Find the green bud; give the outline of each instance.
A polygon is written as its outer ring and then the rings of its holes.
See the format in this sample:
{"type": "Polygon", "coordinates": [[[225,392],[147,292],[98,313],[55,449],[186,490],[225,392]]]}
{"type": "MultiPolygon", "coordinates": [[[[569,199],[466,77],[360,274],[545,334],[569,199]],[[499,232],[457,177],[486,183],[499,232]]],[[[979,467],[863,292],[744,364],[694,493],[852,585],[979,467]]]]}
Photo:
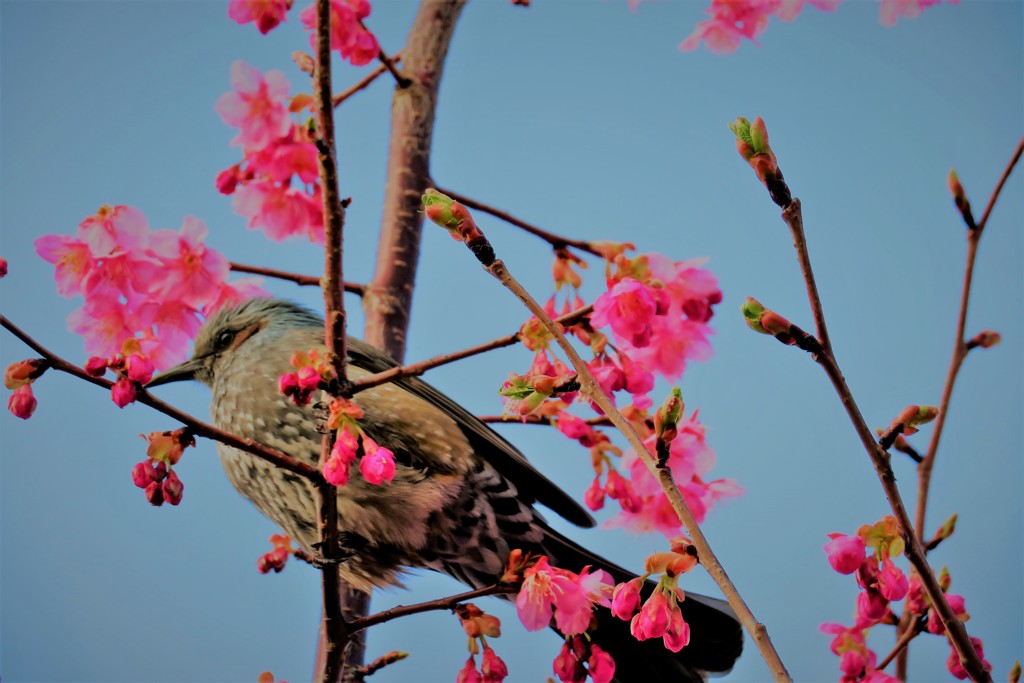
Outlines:
{"type": "Polygon", "coordinates": [[[751,125],[750,121],[743,117],[739,117],[732,123],[728,124],[729,129],[734,133],[737,139],[750,145],[756,149],[751,136],[751,125]]]}
{"type": "Polygon", "coordinates": [[[755,331],[764,334],[771,334],[761,325],[761,316],[766,310],[760,302],[751,297],[747,297],[744,302],[741,308],[743,315],[748,326],[755,331]]]}
{"type": "Polygon", "coordinates": [[[421,201],[425,209],[425,215],[434,223],[451,231],[456,230],[461,220],[454,216],[451,209],[454,199],[432,188],[428,188],[421,197],[421,201]]]}
{"type": "Polygon", "coordinates": [[[947,567],[943,565],[937,577],[940,588],[944,593],[947,592],[951,585],[951,577],[947,567]]]}
{"type": "Polygon", "coordinates": [[[954,533],[957,522],[958,516],[955,512],[939,529],[936,534],[936,537],[940,539],[945,539],[950,537],[954,533]]]}

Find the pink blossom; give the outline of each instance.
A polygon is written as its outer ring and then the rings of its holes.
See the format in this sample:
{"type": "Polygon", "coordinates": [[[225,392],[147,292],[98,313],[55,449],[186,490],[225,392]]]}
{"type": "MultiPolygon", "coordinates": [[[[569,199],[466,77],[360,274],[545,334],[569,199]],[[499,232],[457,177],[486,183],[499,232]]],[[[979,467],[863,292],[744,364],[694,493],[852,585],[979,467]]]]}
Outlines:
{"type": "Polygon", "coordinates": [[[285,100],[290,88],[283,72],[274,70],[263,74],[257,69],[241,61],[236,61],[231,69],[232,92],[225,93],[215,104],[215,109],[225,123],[240,129],[238,135],[232,142],[247,149],[261,149],[289,132],[292,126],[285,100]]]}
{"type": "Polygon", "coordinates": [[[896,566],[890,558],[886,557],[883,561],[882,568],[877,577],[877,584],[879,592],[887,599],[891,601],[900,600],[904,598],[907,593],[909,587],[908,580],[904,573],[896,566]]]}
{"type": "Polygon", "coordinates": [[[393,481],[396,471],[395,463],[393,454],[389,449],[379,446],[371,439],[364,435],[362,439],[364,454],[360,461],[360,471],[366,481],[372,484],[379,485],[386,481],[393,481]]]}
{"type": "Polygon", "coordinates": [[[231,0],[228,7],[228,16],[240,25],[254,21],[260,33],[265,35],[279,24],[286,20],[286,15],[292,4],[292,0],[231,0]]]}
{"type": "Polygon", "coordinates": [[[584,493],[584,502],[588,509],[594,511],[602,509],[604,505],[605,491],[598,476],[593,481],[591,485],[584,493]]]}
{"type": "MultiPolygon", "coordinates": [[[[960,621],[966,621],[968,616],[966,610],[963,596],[956,594],[946,594],[946,599],[954,613],[960,621]]],[[[930,633],[937,634],[941,634],[946,631],[945,626],[942,622],[937,609],[933,608],[928,611],[928,618],[926,628],[930,633]]],[[[919,581],[915,575],[915,580],[919,581]]]]}
{"type": "Polygon", "coordinates": [[[254,277],[243,277],[228,283],[222,284],[216,295],[202,308],[202,314],[209,318],[224,306],[233,306],[253,298],[269,296],[269,292],[261,287],[262,278],[254,277]]]}
{"type": "MultiPolygon", "coordinates": [[[[371,11],[371,6],[368,0],[331,0],[331,49],[340,51],[341,57],[355,66],[365,65],[376,58],[381,50],[375,37],[361,25],[360,21],[368,17],[371,11]]],[[[306,29],[313,32],[310,37],[310,43],[315,48],[317,17],[315,4],[303,10],[300,17],[306,29]]]]}
{"type": "Polygon", "coordinates": [[[133,483],[140,488],[145,488],[154,482],[161,482],[167,477],[167,466],[162,462],[156,462],[150,459],[138,463],[133,467],[132,474],[133,483]]]}
{"type": "Polygon", "coordinates": [[[467,660],[464,666],[459,672],[457,676],[456,683],[483,683],[480,672],[477,671],[474,658],[473,658],[472,654],[467,660]]]}
{"type": "Polygon", "coordinates": [[[613,398],[615,392],[622,390],[625,386],[625,376],[622,369],[609,360],[605,359],[604,360],[596,358],[588,363],[588,365],[595,380],[609,398],[613,398]]]}
{"type": "Polygon", "coordinates": [[[146,245],[151,230],[143,213],[138,209],[124,205],[110,206],[105,204],[94,215],[87,218],[79,224],[77,237],[89,245],[92,256],[96,258],[105,258],[118,251],[133,252],[143,249],[146,245]]]}
{"type": "Polygon", "coordinates": [[[684,619],[677,603],[672,611],[669,626],[663,638],[666,648],[674,652],[678,652],[690,642],[690,628],[688,624],[684,619]]]}
{"type": "Polygon", "coordinates": [[[97,356],[92,356],[87,361],[84,367],[87,374],[93,377],[102,377],[105,373],[108,366],[108,363],[107,359],[97,356]]]}
{"type": "MultiPolygon", "coordinates": [[[[770,15],[774,14],[784,21],[792,20],[802,9],[807,0],[713,0],[711,6],[705,11],[713,18],[698,23],[694,31],[679,46],[679,50],[688,51],[697,49],[702,41],[714,53],[722,54],[735,51],[743,38],[754,41],[766,29],[770,15]]],[[[809,0],[811,4],[820,9],[829,11],[835,9],[840,0],[809,0]]]]}
{"type": "Polygon", "coordinates": [[[554,568],[550,566],[546,557],[542,557],[532,566],[525,570],[523,583],[517,596],[516,605],[520,620],[528,631],[535,631],[547,627],[551,621],[553,614],[556,587],[554,568]]]}
{"type": "Polygon", "coordinates": [[[125,377],[122,377],[116,381],[111,389],[111,396],[113,401],[118,407],[123,408],[136,400],[137,388],[138,385],[125,377]]]}
{"type": "Polygon", "coordinates": [[[641,364],[634,362],[624,353],[619,353],[619,359],[622,367],[624,380],[624,389],[631,394],[636,395],[645,395],[652,391],[654,387],[654,376],[648,369],[641,364]]]}
{"type": "Polygon", "coordinates": [[[658,312],[658,296],[649,286],[627,276],[619,281],[608,291],[600,295],[594,302],[594,312],[591,318],[592,325],[597,328],[611,326],[613,332],[620,337],[629,340],[636,347],[644,347],[649,343],[652,331],[651,324],[652,319],[658,312]]]}
{"type": "Polygon", "coordinates": [[[711,357],[712,351],[708,337],[712,332],[710,327],[704,323],[700,323],[670,312],[669,314],[655,317],[651,322],[652,336],[649,344],[643,347],[634,347],[626,343],[622,344],[632,360],[643,365],[650,371],[664,375],[668,380],[674,380],[681,376],[689,360],[702,361],[711,357]]]}
{"type": "Polygon", "coordinates": [[[6,277],[8,273],[8,262],[6,258],[0,257],[0,279],[6,277]]]}
{"type": "Polygon", "coordinates": [[[183,484],[180,480],[175,472],[171,469],[168,473],[161,486],[164,501],[176,506],[180,503],[183,493],[183,484]]]}
{"type": "Polygon", "coordinates": [[[485,645],[483,649],[483,653],[481,665],[481,672],[483,676],[483,683],[501,683],[509,673],[506,665],[502,659],[497,655],[491,647],[485,645]]]}
{"type": "Polygon", "coordinates": [[[867,660],[862,651],[851,649],[844,652],[840,655],[839,667],[845,676],[855,680],[860,678],[864,672],[867,666],[867,660]]]}
{"type": "Polygon", "coordinates": [[[639,577],[616,585],[613,594],[611,606],[611,610],[614,615],[623,620],[629,620],[635,613],[640,603],[640,591],[643,584],[643,579],[639,577]]]}
{"type": "Polygon", "coordinates": [[[13,415],[22,419],[27,419],[31,417],[37,405],[37,401],[34,395],[30,384],[24,384],[15,389],[9,398],[8,405],[8,409],[13,415]]]}
{"type": "Polygon", "coordinates": [[[232,205],[235,212],[249,219],[247,226],[251,229],[262,228],[270,239],[277,241],[296,236],[305,236],[313,243],[323,243],[323,225],[322,210],[316,198],[303,191],[265,181],[257,181],[238,187],[235,193],[232,205]]]}
{"type": "Polygon", "coordinates": [[[858,617],[863,619],[868,622],[876,622],[884,617],[888,609],[889,601],[879,593],[873,590],[865,590],[858,594],[857,599],[857,611],[858,617]]]}
{"type": "Polygon", "coordinates": [[[163,489],[162,488],[161,483],[154,481],[147,485],[144,491],[146,497],[152,506],[162,506],[164,499],[163,489]]]}
{"type": "Polygon", "coordinates": [[[594,683],[611,683],[615,673],[615,663],[610,654],[595,643],[591,643],[591,655],[587,661],[588,665],[588,672],[594,683]]]}
{"type": "MultiPolygon", "coordinates": [[[[880,19],[881,23],[887,27],[892,27],[900,18],[909,19],[914,19],[925,9],[935,5],[940,4],[941,0],[881,0],[880,19]]],[[[950,4],[957,4],[959,0],[950,0],[950,4]]]]}
{"type": "Polygon", "coordinates": [[[662,637],[668,631],[672,618],[673,609],[678,609],[674,602],[670,601],[665,591],[660,589],[654,592],[643,605],[639,613],[631,620],[631,632],[639,640],[662,637]]]}
{"type": "Polygon", "coordinates": [[[314,183],[318,181],[319,171],[316,147],[298,127],[293,125],[290,133],[286,137],[280,138],[263,149],[247,154],[247,158],[255,170],[267,176],[274,181],[286,184],[296,174],[303,183],[314,183]]]}
{"type": "Polygon", "coordinates": [[[229,275],[229,262],[221,253],[203,244],[208,232],[203,222],[191,216],[185,218],[179,234],[167,229],[155,231],[150,239],[150,247],[146,254],[159,260],[161,266],[155,270],[150,281],[149,293],[161,299],[178,301],[193,307],[200,307],[214,297],[229,275]]]}
{"type": "Polygon", "coordinates": [[[864,561],[866,547],[863,539],[855,535],[851,536],[837,533],[828,534],[831,540],[825,544],[824,549],[828,555],[828,561],[834,570],[842,574],[850,574],[857,570],[864,561]]]}
{"type": "Polygon", "coordinates": [[[93,259],[88,245],[82,240],[66,235],[45,235],[35,240],[35,248],[38,255],[49,263],[55,264],[55,277],[58,292],[61,296],[70,297],[81,293],[81,286],[83,281],[93,267],[93,259]]]}
{"type": "Polygon", "coordinates": [[[578,440],[584,446],[590,448],[596,441],[596,436],[593,428],[579,417],[563,412],[558,417],[556,424],[557,429],[566,436],[571,439],[578,440]]]}
{"type": "Polygon", "coordinates": [[[131,354],[126,360],[126,374],[128,379],[133,382],[140,384],[146,384],[151,380],[154,372],[154,365],[146,356],[138,354],[131,354]]]}
{"type": "Polygon", "coordinates": [[[257,561],[257,568],[260,574],[266,574],[272,571],[276,573],[283,571],[290,553],[286,548],[278,547],[273,550],[266,553],[260,556],[257,561]]]}
{"type": "Polygon", "coordinates": [[[582,663],[571,649],[569,642],[565,642],[553,662],[553,671],[562,683],[583,683],[587,676],[587,672],[582,663]]]}

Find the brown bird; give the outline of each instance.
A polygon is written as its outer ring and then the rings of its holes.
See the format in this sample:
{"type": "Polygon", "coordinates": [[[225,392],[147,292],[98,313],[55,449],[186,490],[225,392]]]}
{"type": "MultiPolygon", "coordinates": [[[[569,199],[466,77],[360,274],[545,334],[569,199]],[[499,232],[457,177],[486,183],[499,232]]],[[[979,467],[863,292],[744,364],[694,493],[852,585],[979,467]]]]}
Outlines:
{"type": "MultiPolygon", "coordinates": [[[[348,484],[337,489],[340,531],[347,551],[340,575],[362,591],[397,584],[405,568],[430,568],[476,588],[495,583],[512,549],[549,556],[551,564],[576,572],[588,565],[608,570],[618,583],[634,575],[591,553],[551,528],[533,506],[539,502],[580,527],[592,527],[595,521],[576,501],[537,471],[513,445],[452,400],[420,379],[407,378],[358,393],[353,400],[366,412],[359,424],[373,440],[395,453],[395,480],[385,485],[369,485],[355,469],[348,484]]],[[[198,333],[193,358],[158,375],[148,386],[195,379],[212,388],[211,412],[217,427],[254,440],[312,465],[318,462],[321,445],[315,407],[295,405],[279,391],[278,377],[291,370],[290,355],[323,345],[323,319],[304,308],[283,300],[255,299],[213,315],[198,333]]],[[[631,637],[627,624],[600,608],[594,639],[616,659],[618,681],[700,681],[706,672],[729,671],[742,649],[742,631],[732,612],[723,601],[688,593],[681,610],[691,627],[691,643],[677,654],[664,649],[660,639],[640,642],[631,637]]],[[[309,553],[319,540],[314,491],[308,480],[219,442],[216,447],[231,484],[309,553]]],[[[347,372],[353,381],[397,365],[382,351],[349,337],[347,372]]]]}

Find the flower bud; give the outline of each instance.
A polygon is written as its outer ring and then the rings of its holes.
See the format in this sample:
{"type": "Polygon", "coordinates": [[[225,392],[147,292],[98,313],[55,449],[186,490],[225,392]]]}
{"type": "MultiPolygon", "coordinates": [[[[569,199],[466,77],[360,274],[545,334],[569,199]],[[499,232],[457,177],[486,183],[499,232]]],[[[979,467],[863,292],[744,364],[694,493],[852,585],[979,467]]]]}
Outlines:
{"type": "Polygon", "coordinates": [[[8,262],[6,258],[0,257],[0,279],[4,278],[8,273],[8,262]]]}
{"type": "Polygon", "coordinates": [[[125,377],[120,377],[115,383],[111,389],[111,396],[113,401],[118,407],[123,408],[136,400],[137,390],[138,385],[125,377]]]}
{"type": "Polygon", "coordinates": [[[108,362],[106,359],[96,356],[92,356],[87,361],[84,368],[87,374],[92,377],[102,377],[105,373],[108,366],[108,362]]]}
{"type": "Polygon", "coordinates": [[[8,408],[11,413],[17,417],[24,419],[30,418],[37,406],[37,401],[34,396],[30,384],[25,384],[14,390],[9,399],[8,404],[8,408]]]}
{"type": "Polygon", "coordinates": [[[153,363],[146,356],[135,353],[127,357],[126,362],[126,374],[129,380],[143,385],[147,383],[151,380],[155,369],[153,363]]]}
{"type": "Polygon", "coordinates": [[[8,366],[5,372],[4,379],[4,385],[7,389],[14,390],[22,386],[29,384],[42,375],[49,367],[49,363],[43,359],[37,358],[35,359],[28,359],[14,363],[8,366]]]}
{"type": "Polygon", "coordinates": [[[172,505],[178,505],[181,500],[183,492],[183,484],[180,480],[175,472],[172,470],[168,472],[167,476],[161,484],[164,500],[172,505]]]}
{"type": "Polygon", "coordinates": [[[1001,342],[1001,335],[997,332],[990,330],[984,330],[976,335],[966,343],[968,349],[979,347],[986,349],[993,347],[1001,342]]]}
{"type": "Polygon", "coordinates": [[[674,387],[669,395],[656,412],[654,420],[656,435],[666,443],[672,441],[677,434],[677,425],[682,415],[684,408],[684,404],[681,397],[681,391],[678,387],[674,387]]]}
{"type": "Polygon", "coordinates": [[[948,518],[938,530],[936,533],[936,539],[940,540],[944,540],[950,537],[955,531],[958,515],[955,513],[948,518]]]}

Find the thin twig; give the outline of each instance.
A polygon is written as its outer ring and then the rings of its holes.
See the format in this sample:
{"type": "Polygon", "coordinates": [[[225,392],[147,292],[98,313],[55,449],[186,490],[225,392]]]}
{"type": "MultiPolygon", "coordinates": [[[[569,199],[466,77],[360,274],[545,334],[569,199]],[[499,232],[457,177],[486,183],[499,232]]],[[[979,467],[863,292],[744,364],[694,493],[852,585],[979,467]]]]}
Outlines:
{"type": "MultiPolygon", "coordinates": [[[[388,71],[388,64],[385,62],[361,80],[349,88],[333,97],[332,101],[332,105],[335,109],[355,94],[365,89],[379,77],[384,73],[388,71]]],[[[390,62],[395,63],[401,61],[401,53],[397,52],[390,57],[390,62]]]]}
{"type": "Polygon", "coordinates": [[[875,668],[878,670],[884,670],[892,660],[904,650],[910,642],[920,634],[920,631],[915,628],[912,628],[903,633],[899,638],[892,650],[875,668]]]}
{"type": "MultiPolygon", "coordinates": [[[[431,369],[489,351],[514,345],[519,341],[519,333],[516,332],[473,347],[450,353],[441,355],[413,364],[397,367],[371,375],[353,383],[351,389],[353,394],[376,386],[407,377],[419,376],[431,369]]],[[[556,320],[559,324],[568,325],[578,321],[588,315],[593,310],[593,305],[588,305],[562,316],[556,320]]]]}
{"type": "Polygon", "coordinates": [[[413,82],[398,71],[394,64],[399,59],[395,58],[389,58],[383,50],[380,50],[378,56],[385,70],[391,73],[395,80],[398,88],[407,88],[413,82]]]}
{"type": "Polygon", "coordinates": [[[632,426],[619,412],[597,383],[587,365],[540,305],[511,275],[500,260],[495,260],[485,268],[519,298],[545,326],[568,357],[578,373],[582,392],[597,404],[626,438],[653,475],[658,478],[672,506],[697,548],[701,563],[719,586],[730,606],[753,639],[776,681],[792,681],[787,670],[770,640],[765,626],[757,621],[714,553],[673,479],[670,470],[658,468],[654,458],[632,426]]]}
{"type": "MultiPolygon", "coordinates": [[[[514,415],[482,415],[476,417],[481,421],[487,423],[521,424],[528,425],[542,425],[553,426],[549,418],[533,415],[520,416],[514,415]]],[[[606,416],[602,416],[584,420],[584,423],[591,426],[612,426],[611,420],[606,416]]]]}
{"type": "MultiPolygon", "coordinates": [[[[955,383],[968,351],[964,338],[975,263],[980,239],[995,204],[1004,186],[1024,151],[1024,138],[1017,146],[994,189],[989,199],[981,219],[974,228],[966,231],[967,247],[963,280],[956,326],[954,347],[944,383],[937,416],[925,455],[919,460],[915,517],[915,529],[921,539],[926,531],[925,527],[930,490],[931,476],[945,424],[955,383]]],[[[905,677],[907,661],[904,653],[897,663],[897,674],[905,677]]],[[[906,619],[901,619],[899,629],[902,634],[911,626],[906,619]]]]}
{"type": "Polygon", "coordinates": [[[569,247],[597,256],[602,256],[589,241],[572,239],[549,232],[520,219],[504,211],[444,188],[434,185],[437,190],[463,204],[471,209],[482,211],[519,228],[547,242],[555,249],[569,247]]]}
{"type": "MultiPolygon", "coordinates": [[[[829,377],[865,449],[871,459],[905,543],[905,554],[920,576],[924,588],[936,609],[965,668],[974,680],[991,680],[973,646],[964,627],[950,607],[929,565],[920,539],[914,530],[898,489],[890,463],[890,454],[876,442],[857,405],[826,339],[819,339],[823,350],[813,356],[829,377]]],[[[811,271],[809,254],[803,228],[800,200],[794,199],[782,212],[782,218],[790,227],[808,292],[814,318],[820,334],[827,334],[824,314],[811,271]]]]}
{"type": "Polygon", "coordinates": [[[448,610],[465,601],[481,597],[505,593],[516,593],[519,589],[519,585],[500,583],[471,591],[447,597],[406,606],[401,605],[353,621],[349,624],[353,631],[363,630],[375,625],[387,622],[397,618],[430,611],[448,610]]]}
{"type": "MultiPolygon", "coordinates": [[[[307,275],[233,262],[228,262],[232,271],[259,275],[293,282],[300,286],[321,286],[321,277],[307,275]]],[[[365,290],[365,285],[349,282],[343,282],[344,291],[362,296],[365,290]]]]}
{"type": "MultiPolygon", "coordinates": [[[[226,432],[200,420],[164,402],[143,389],[137,392],[136,401],[152,408],[186,425],[196,435],[220,442],[251,454],[278,467],[305,477],[315,482],[323,479],[318,469],[284,454],[251,440],[226,432]]],[[[85,370],[54,353],[19,328],[7,318],[0,314],[0,325],[6,329],[49,362],[51,368],[79,378],[108,391],[114,384],[108,380],[88,375],[85,370]]]]}

